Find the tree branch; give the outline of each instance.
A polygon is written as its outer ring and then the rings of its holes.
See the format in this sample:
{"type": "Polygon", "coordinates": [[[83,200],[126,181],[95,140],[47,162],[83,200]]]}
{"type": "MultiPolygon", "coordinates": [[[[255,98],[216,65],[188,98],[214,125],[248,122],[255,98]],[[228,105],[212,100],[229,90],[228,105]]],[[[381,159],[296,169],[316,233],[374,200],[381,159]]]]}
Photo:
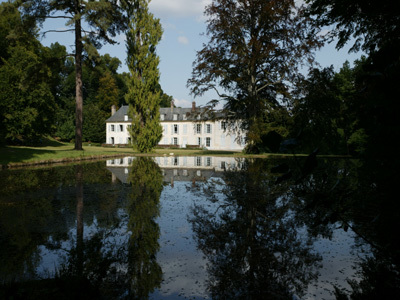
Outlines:
{"type": "Polygon", "coordinates": [[[211,85],[211,86],[215,91],[220,98],[232,98],[233,100],[237,100],[236,98],[228,96],[229,95],[224,94],[220,94],[216,87],[214,86],[216,85],[211,85]]]}
{"type": "Polygon", "coordinates": [[[75,29],[69,29],[67,30],[49,30],[42,33],[42,35],[44,35],[48,33],[55,32],[59,32],[57,33],[64,32],[68,32],[75,31],[75,29]]]}
{"type": "Polygon", "coordinates": [[[48,19],[46,18],[55,19],[61,18],[68,19],[73,19],[73,17],[65,16],[38,16],[38,18],[43,19],[41,18],[48,19]]]}

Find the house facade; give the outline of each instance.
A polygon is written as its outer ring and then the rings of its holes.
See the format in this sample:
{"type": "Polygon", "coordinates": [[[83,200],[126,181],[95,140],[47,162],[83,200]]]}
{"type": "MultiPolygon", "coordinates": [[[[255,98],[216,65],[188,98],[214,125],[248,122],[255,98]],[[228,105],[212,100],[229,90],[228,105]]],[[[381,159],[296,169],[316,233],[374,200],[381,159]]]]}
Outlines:
{"type": "MultiPolygon", "coordinates": [[[[184,148],[188,146],[197,146],[211,150],[219,150],[242,151],[245,145],[244,140],[244,135],[240,134],[239,139],[236,134],[227,130],[227,122],[223,120],[207,120],[201,116],[200,108],[196,108],[194,101],[191,108],[178,108],[174,107],[168,108],[160,108],[160,123],[163,129],[163,134],[159,144],[161,146],[174,146],[184,148]]],[[[132,121],[128,116],[128,106],[123,106],[117,111],[112,107],[112,116],[106,120],[106,143],[114,145],[131,143],[131,138],[128,129],[132,121]]]]}

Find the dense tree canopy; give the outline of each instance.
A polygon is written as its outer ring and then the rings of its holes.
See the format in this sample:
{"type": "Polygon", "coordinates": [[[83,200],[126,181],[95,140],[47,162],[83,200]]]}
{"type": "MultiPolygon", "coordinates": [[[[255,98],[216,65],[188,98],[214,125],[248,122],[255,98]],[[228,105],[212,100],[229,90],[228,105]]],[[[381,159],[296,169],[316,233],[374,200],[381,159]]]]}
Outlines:
{"type": "Polygon", "coordinates": [[[11,3],[2,3],[0,7],[0,39],[1,43],[0,74],[0,141],[11,143],[33,142],[37,142],[41,135],[51,133],[54,122],[55,103],[51,85],[52,79],[51,49],[42,46],[37,40],[36,29],[32,23],[24,23],[17,9],[11,3]]]}
{"type": "Polygon", "coordinates": [[[337,47],[341,48],[348,42],[355,38],[352,50],[356,51],[362,49],[367,52],[373,52],[392,42],[398,42],[398,37],[400,34],[400,9],[397,1],[387,0],[378,1],[374,0],[305,0],[309,4],[308,13],[315,17],[315,21],[318,25],[327,26],[331,26],[331,35],[339,38],[337,47]]]}
{"type": "Polygon", "coordinates": [[[33,18],[39,22],[43,22],[48,19],[53,18],[57,18],[66,19],[66,26],[70,29],[62,30],[50,30],[53,32],[60,32],[73,31],[75,35],[75,55],[75,72],[76,104],[75,133],[75,150],[82,150],[83,102],[82,63],[84,49],[90,57],[97,53],[94,47],[99,47],[103,42],[112,43],[116,43],[112,39],[116,34],[122,31],[126,28],[126,15],[123,10],[125,1],[121,2],[116,0],[110,1],[53,1],[31,0],[21,1],[21,7],[28,18],[33,18]],[[84,30],[85,25],[89,28],[84,30]]]}
{"type": "Polygon", "coordinates": [[[211,39],[197,55],[197,59],[194,65],[192,76],[188,83],[194,96],[198,96],[211,89],[215,89],[220,98],[210,104],[223,101],[225,114],[232,123],[240,119],[241,129],[249,130],[248,143],[254,143],[259,142],[262,134],[268,133],[260,130],[259,125],[269,118],[270,114],[282,107],[282,100],[288,96],[289,83],[295,79],[300,63],[306,61],[313,61],[312,51],[320,45],[317,39],[317,29],[310,27],[309,20],[302,15],[302,8],[296,7],[294,0],[274,1],[256,0],[252,1],[246,0],[233,1],[229,0],[215,0],[205,9],[208,18],[207,34],[211,39]]]}

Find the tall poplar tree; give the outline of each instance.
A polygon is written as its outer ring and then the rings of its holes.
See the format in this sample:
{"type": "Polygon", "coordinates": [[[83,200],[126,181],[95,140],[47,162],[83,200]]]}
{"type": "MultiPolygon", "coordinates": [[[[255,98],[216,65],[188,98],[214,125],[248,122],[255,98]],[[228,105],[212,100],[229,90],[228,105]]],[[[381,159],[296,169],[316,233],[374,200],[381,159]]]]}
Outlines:
{"type": "Polygon", "coordinates": [[[162,128],[160,124],[160,115],[159,110],[161,98],[160,90],[158,89],[159,77],[159,69],[158,71],[159,58],[156,53],[156,46],[162,38],[162,28],[159,19],[156,18],[149,12],[148,7],[149,0],[135,0],[130,10],[131,19],[127,36],[127,62],[131,75],[128,81],[128,92],[126,96],[126,101],[129,105],[129,115],[132,119],[132,125],[130,132],[134,148],[141,152],[149,152],[157,145],[162,136],[162,128]]]}
{"type": "Polygon", "coordinates": [[[51,19],[62,19],[66,20],[67,29],[59,30],[49,30],[43,33],[54,32],[58,33],[67,32],[74,32],[75,50],[74,54],[75,62],[76,109],[75,126],[75,150],[82,150],[83,103],[82,62],[84,51],[90,55],[96,54],[96,47],[100,47],[102,43],[116,43],[112,38],[118,33],[126,29],[126,16],[125,11],[130,5],[130,1],[106,0],[90,1],[84,0],[64,0],[60,1],[44,0],[22,0],[14,2],[20,5],[26,17],[33,17],[37,22],[42,23],[46,20],[51,19]]]}

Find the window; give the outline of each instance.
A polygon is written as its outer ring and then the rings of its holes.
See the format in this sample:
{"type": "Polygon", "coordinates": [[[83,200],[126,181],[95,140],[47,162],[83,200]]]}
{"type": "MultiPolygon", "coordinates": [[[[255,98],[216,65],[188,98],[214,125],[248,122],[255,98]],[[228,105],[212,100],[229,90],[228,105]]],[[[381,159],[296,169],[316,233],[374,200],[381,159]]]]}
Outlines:
{"type": "Polygon", "coordinates": [[[173,130],[174,134],[178,134],[178,124],[174,124],[173,126],[173,130]]]}
{"type": "Polygon", "coordinates": [[[120,132],[123,132],[124,130],[124,126],[123,125],[119,125],[120,132]]]}
{"type": "Polygon", "coordinates": [[[201,162],[202,158],[200,157],[196,157],[196,166],[201,166],[202,164],[202,160],[201,162]]]}
{"type": "Polygon", "coordinates": [[[208,137],[206,139],[206,147],[210,147],[211,143],[211,139],[212,138],[208,137]]]}
{"type": "Polygon", "coordinates": [[[201,146],[201,138],[199,136],[198,141],[198,145],[201,146]]]}
{"type": "Polygon", "coordinates": [[[129,136],[127,139],[127,144],[131,144],[131,138],[129,136]]]}
{"type": "Polygon", "coordinates": [[[174,145],[178,145],[178,138],[174,137],[173,139],[173,143],[174,145]]]}
{"type": "Polygon", "coordinates": [[[114,145],[115,143],[114,137],[111,137],[110,143],[114,145]]]}
{"type": "Polygon", "coordinates": [[[196,124],[196,133],[199,134],[201,133],[201,124],[196,124]]]}
{"type": "Polygon", "coordinates": [[[207,157],[206,160],[206,166],[211,166],[211,157],[207,157]]]}
{"type": "Polygon", "coordinates": [[[173,120],[178,120],[178,114],[173,114],[173,120]]]}
{"type": "Polygon", "coordinates": [[[226,168],[226,164],[225,161],[221,161],[221,165],[220,163],[221,169],[225,169],[226,168]]]}
{"type": "Polygon", "coordinates": [[[124,116],[124,121],[128,121],[128,115],[126,113],[124,116]]]}
{"type": "Polygon", "coordinates": [[[183,120],[187,120],[187,115],[185,114],[183,114],[183,120]]]}
{"type": "Polygon", "coordinates": [[[179,158],[178,157],[174,157],[173,160],[173,164],[174,166],[178,166],[179,164],[179,158]]]}
{"type": "Polygon", "coordinates": [[[128,126],[127,124],[127,129],[128,131],[131,130],[132,126],[130,123],[128,126]]]}
{"type": "Polygon", "coordinates": [[[211,124],[206,124],[206,133],[209,133],[210,135],[211,131],[211,124]]]}
{"type": "Polygon", "coordinates": [[[221,129],[226,130],[227,126],[227,122],[225,121],[221,121],[221,129]]]}
{"type": "Polygon", "coordinates": [[[165,119],[165,115],[164,114],[160,114],[160,119],[163,121],[165,119]]]}
{"type": "Polygon", "coordinates": [[[111,131],[114,132],[115,130],[115,125],[111,125],[111,131]]]}

